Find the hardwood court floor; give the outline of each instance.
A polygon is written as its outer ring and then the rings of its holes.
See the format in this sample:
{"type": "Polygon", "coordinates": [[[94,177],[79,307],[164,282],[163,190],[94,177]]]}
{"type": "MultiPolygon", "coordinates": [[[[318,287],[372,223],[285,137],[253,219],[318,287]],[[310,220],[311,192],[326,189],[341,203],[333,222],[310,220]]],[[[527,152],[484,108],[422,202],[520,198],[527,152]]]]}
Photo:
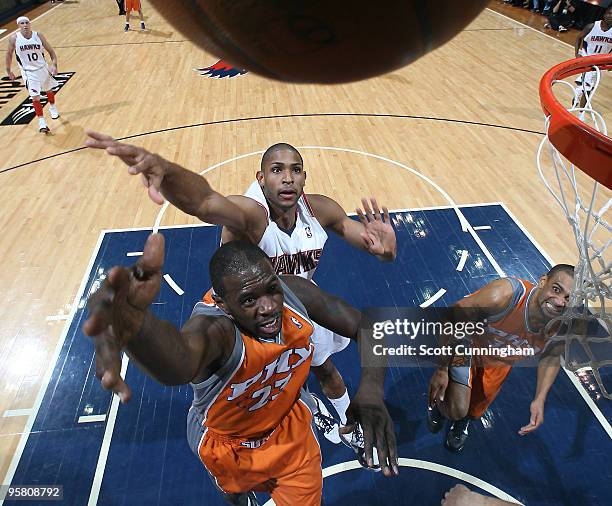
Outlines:
{"type": "MultiPolygon", "coordinates": [[[[391,209],[444,205],[449,201],[428,181],[397,165],[355,151],[377,155],[406,165],[440,186],[457,204],[503,201],[556,262],[576,259],[571,232],[538,178],[534,158],[544,128],[537,90],[540,76],[551,66],[574,55],[570,46],[487,10],[451,42],[404,69],[369,81],[337,86],[302,86],[273,82],[248,74],[234,78],[214,79],[202,77],[192,69],[213,64],[218,59],[193,46],[144,3],[148,32],[125,32],[114,2],[83,1],[59,5],[32,23],[35,30],[42,31],[58,52],[60,72],[76,72],[56,96],[62,119],[50,122],[52,136],[38,134],[34,125],[0,127],[0,181],[3,190],[0,247],[0,295],[6,302],[0,313],[0,477],[6,473],[65,322],[46,318],[69,313],[96,241],[102,229],[152,226],[159,209],[147,197],[137,180],[128,176],[123,165],[100,152],[82,149],[85,129],[92,128],[138,144],[196,171],[284,140],[297,146],[342,147],[346,151],[304,150],[309,192],[326,193],[351,212],[362,197],[373,195],[391,209]],[[1,417],[8,410],[22,410],[21,416],[1,417]]],[[[208,177],[214,188],[224,193],[242,193],[257,169],[257,157],[247,157],[213,170],[208,177]]],[[[167,225],[198,221],[170,208],[162,222],[167,225]]],[[[608,117],[612,103],[612,84],[603,84],[599,101],[608,117]]],[[[27,97],[24,90],[0,108],[4,118],[27,97]]],[[[5,36],[0,57],[6,54],[5,36]]]]}

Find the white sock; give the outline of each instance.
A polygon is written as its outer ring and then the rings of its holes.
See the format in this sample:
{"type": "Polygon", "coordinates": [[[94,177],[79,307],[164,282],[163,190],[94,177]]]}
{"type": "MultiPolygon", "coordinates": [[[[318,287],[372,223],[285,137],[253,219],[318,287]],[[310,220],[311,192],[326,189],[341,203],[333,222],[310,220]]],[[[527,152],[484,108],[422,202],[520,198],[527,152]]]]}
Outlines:
{"type": "Polygon", "coordinates": [[[345,425],[347,421],[346,412],[350,404],[350,400],[347,389],[341,397],[334,399],[328,398],[338,414],[340,418],[342,425],[345,425]]]}

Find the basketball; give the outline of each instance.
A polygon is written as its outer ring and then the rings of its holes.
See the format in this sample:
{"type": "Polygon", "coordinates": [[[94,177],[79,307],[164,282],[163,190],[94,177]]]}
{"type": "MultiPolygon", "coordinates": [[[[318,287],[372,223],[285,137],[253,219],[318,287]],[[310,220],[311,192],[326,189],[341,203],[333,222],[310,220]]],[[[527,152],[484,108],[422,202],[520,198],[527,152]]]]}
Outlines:
{"type": "Polygon", "coordinates": [[[369,0],[286,0],[150,0],[155,7],[174,27],[199,46],[236,66],[272,79],[300,83],[340,83],[370,78],[405,66],[451,39],[476,17],[487,4],[489,0],[390,0],[380,3],[369,0]]]}

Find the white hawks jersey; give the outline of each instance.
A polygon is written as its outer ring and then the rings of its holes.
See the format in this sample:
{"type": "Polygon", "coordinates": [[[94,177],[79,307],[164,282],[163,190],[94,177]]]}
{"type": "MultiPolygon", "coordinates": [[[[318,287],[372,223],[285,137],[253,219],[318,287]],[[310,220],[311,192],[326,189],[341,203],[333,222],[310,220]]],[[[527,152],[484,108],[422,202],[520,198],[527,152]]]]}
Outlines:
{"type": "Polygon", "coordinates": [[[326,232],[315,217],[305,194],[301,195],[297,203],[297,213],[295,227],[290,234],[280,229],[276,223],[270,219],[269,207],[259,183],[254,181],[244,195],[253,199],[266,210],[268,225],[258,245],[270,258],[277,274],[287,274],[298,275],[307,279],[311,279],[320,259],[324,245],[328,237],[326,232]]]}
{"type": "Polygon", "coordinates": [[[41,40],[37,32],[33,30],[32,35],[29,39],[24,37],[19,30],[16,35],[16,43],[15,48],[16,60],[22,70],[22,71],[31,72],[39,70],[48,67],[44,57],[44,48],[41,40]]]}
{"type": "Polygon", "coordinates": [[[593,26],[590,32],[584,37],[582,47],[579,53],[583,56],[602,54],[612,54],[612,27],[606,31],[603,31],[601,25],[601,21],[596,21],[593,26]]]}

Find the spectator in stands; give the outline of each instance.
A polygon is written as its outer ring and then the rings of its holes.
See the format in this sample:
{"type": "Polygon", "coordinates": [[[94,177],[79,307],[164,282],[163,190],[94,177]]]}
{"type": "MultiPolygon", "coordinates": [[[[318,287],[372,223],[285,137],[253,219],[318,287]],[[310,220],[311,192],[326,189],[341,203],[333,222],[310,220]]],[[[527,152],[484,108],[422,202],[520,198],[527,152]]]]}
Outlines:
{"type": "Polygon", "coordinates": [[[560,32],[566,32],[574,23],[576,8],[576,0],[559,0],[553,8],[548,22],[543,26],[549,27],[560,32]]]}

